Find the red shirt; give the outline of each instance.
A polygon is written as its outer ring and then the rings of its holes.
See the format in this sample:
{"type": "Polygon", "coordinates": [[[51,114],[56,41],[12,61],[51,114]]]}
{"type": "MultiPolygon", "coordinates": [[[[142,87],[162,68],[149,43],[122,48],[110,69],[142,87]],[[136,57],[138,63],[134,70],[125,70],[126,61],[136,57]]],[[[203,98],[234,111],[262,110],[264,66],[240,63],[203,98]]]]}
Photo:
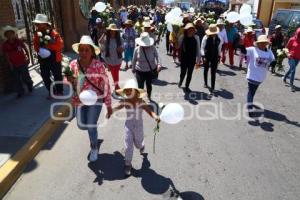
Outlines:
{"type": "MultiPolygon", "coordinates": [[[[59,33],[54,30],[52,30],[50,35],[51,35],[52,39],[53,37],[55,42],[52,44],[48,44],[46,47],[46,48],[55,52],[56,60],[56,62],[61,62],[62,60],[62,51],[64,46],[63,41],[59,33]]],[[[38,52],[40,47],[39,46],[39,38],[37,34],[37,32],[35,32],[34,35],[34,41],[33,39],[34,47],[35,51],[38,52]]]]}
{"type": "Polygon", "coordinates": [[[253,35],[252,34],[250,35],[245,35],[244,40],[244,45],[246,48],[254,46],[254,42],[255,42],[253,35]]]}
{"type": "Polygon", "coordinates": [[[8,57],[10,63],[15,67],[20,67],[27,64],[26,61],[26,55],[24,51],[24,48],[26,48],[24,44],[21,40],[16,38],[14,42],[12,43],[8,42],[8,40],[3,43],[3,51],[8,57]]]}

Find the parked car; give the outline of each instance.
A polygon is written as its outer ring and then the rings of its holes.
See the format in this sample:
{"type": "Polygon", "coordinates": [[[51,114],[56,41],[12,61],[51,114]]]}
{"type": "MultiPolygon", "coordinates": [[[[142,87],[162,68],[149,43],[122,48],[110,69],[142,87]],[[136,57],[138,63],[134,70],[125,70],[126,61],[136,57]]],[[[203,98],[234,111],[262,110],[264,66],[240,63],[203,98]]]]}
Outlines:
{"type": "Polygon", "coordinates": [[[254,30],[256,34],[256,37],[258,37],[258,36],[266,34],[266,30],[261,20],[257,19],[254,19],[253,21],[255,24],[254,30]]]}
{"type": "Polygon", "coordinates": [[[274,14],[270,24],[269,27],[269,35],[273,33],[276,25],[281,25],[282,27],[283,32],[289,37],[291,37],[297,28],[300,27],[300,10],[282,9],[278,9],[276,13],[274,14]]]}

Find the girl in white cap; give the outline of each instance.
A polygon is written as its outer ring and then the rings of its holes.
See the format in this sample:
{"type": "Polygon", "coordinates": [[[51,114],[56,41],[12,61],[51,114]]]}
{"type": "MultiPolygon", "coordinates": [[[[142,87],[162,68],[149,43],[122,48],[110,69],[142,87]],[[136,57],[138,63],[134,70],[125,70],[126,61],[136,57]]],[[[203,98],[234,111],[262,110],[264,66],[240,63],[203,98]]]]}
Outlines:
{"type": "Polygon", "coordinates": [[[124,88],[115,91],[120,95],[124,97],[124,100],[120,101],[119,105],[112,109],[112,114],[108,113],[106,117],[110,118],[113,113],[124,108],[126,109],[127,117],[125,124],[125,166],[124,171],[127,176],[131,175],[131,170],[132,166],[131,163],[133,155],[134,145],[139,149],[141,154],[143,153],[145,148],[144,139],[143,123],[142,114],[144,110],[153,118],[159,123],[159,118],[156,113],[152,111],[142,98],[147,94],[143,89],[139,89],[137,83],[134,79],[129,79],[125,84],[124,88]]]}

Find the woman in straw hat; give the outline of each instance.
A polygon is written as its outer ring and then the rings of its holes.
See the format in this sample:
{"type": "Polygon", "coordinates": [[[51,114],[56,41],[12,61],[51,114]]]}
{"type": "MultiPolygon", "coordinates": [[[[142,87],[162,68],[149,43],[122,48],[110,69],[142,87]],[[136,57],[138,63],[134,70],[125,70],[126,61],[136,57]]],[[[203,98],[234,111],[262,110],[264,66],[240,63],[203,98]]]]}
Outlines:
{"type": "Polygon", "coordinates": [[[98,140],[97,123],[102,107],[103,102],[106,105],[108,114],[112,114],[111,101],[111,94],[109,80],[102,62],[95,58],[100,52],[100,50],[93,42],[90,36],[82,36],[80,42],[72,45],[73,50],[78,54],[78,59],[73,60],[70,64],[70,67],[73,72],[74,76],[66,76],[67,80],[72,84],[76,91],[73,96],[72,102],[75,107],[78,127],[83,130],[87,130],[89,135],[91,149],[89,159],[92,162],[97,160],[98,156],[98,140]],[[86,90],[93,90],[97,95],[98,102],[94,105],[84,105],[79,98],[80,93],[86,90]]]}
{"type": "Polygon", "coordinates": [[[210,95],[213,95],[215,87],[215,83],[217,67],[220,60],[221,54],[221,50],[223,42],[221,38],[218,36],[219,30],[216,24],[211,24],[206,32],[206,34],[203,39],[202,41],[201,48],[201,54],[203,59],[204,67],[204,87],[208,89],[208,73],[209,67],[211,70],[211,80],[210,95]]]}
{"type": "Polygon", "coordinates": [[[137,34],[133,27],[133,21],[131,20],[127,20],[124,25],[125,25],[125,29],[123,31],[122,37],[124,40],[125,53],[124,54],[124,59],[126,63],[125,70],[128,70],[128,62],[132,60],[133,56],[133,54],[135,46],[135,41],[137,34]]]}
{"type": "Polygon", "coordinates": [[[18,38],[17,35],[17,28],[10,26],[6,26],[2,28],[2,30],[3,36],[2,34],[3,39],[6,38],[5,42],[2,44],[2,48],[3,52],[7,59],[9,65],[14,75],[16,83],[17,94],[17,98],[21,98],[24,94],[23,82],[25,83],[27,87],[29,92],[32,92],[33,88],[33,82],[29,74],[28,68],[29,62],[30,64],[29,56],[29,52],[23,41],[18,38]]]}
{"type": "Polygon", "coordinates": [[[181,39],[180,44],[180,59],[181,65],[180,80],[178,84],[180,88],[187,73],[187,76],[185,86],[185,91],[187,92],[191,92],[190,88],[189,87],[192,77],[193,69],[194,71],[195,66],[199,68],[200,64],[201,55],[200,50],[200,44],[199,37],[195,35],[196,31],[195,27],[192,23],[188,23],[184,28],[184,35],[181,39]]]}
{"type": "Polygon", "coordinates": [[[149,107],[142,99],[146,94],[144,90],[139,88],[136,81],[133,79],[129,79],[131,80],[126,81],[125,86],[121,89],[117,90],[118,94],[124,97],[124,100],[120,101],[118,105],[113,109],[112,113],[108,113],[106,117],[110,118],[112,114],[119,110],[125,108],[127,113],[127,118],[125,124],[125,166],[124,170],[125,174],[129,176],[131,173],[132,163],[131,165],[134,148],[134,144],[137,149],[139,149],[141,154],[145,151],[144,137],[143,122],[142,114],[144,110],[153,118],[159,123],[159,118],[149,107]]]}
{"type": "Polygon", "coordinates": [[[269,41],[266,35],[262,35],[260,36],[259,36],[257,41],[254,43],[254,47],[249,47],[245,50],[247,50],[247,58],[248,68],[247,75],[248,85],[247,106],[249,112],[249,116],[251,117],[253,113],[252,111],[253,107],[253,100],[256,92],[260,84],[266,79],[268,68],[270,64],[274,59],[274,55],[270,49],[268,49],[269,41]]]}
{"type": "Polygon", "coordinates": [[[154,46],[154,39],[149,36],[149,33],[145,32],[143,32],[140,37],[136,39],[136,42],[138,46],[135,48],[132,63],[132,70],[136,77],[138,84],[139,88],[143,89],[146,81],[146,85],[148,98],[151,102],[152,84],[152,79],[156,78],[158,77],[154,77],[154,75],[158,75],[158,71],[159,73],[161,67],[160,66],[158,53],[155,47],[154,46]]]}
{"type": "MultiPolygon", "coordinates": [[[[54,98],[51,93],[51,88],[52,82],[50,77],[52,72],[55,82],[62,82],[63,79],[62,74],[62,68],[61,64],[62,58],[63,42],[62,38],[56,30],[52,28],[47,16],[43,14],[37,14],[33,22],[36,27],[36,31],[34,34],[34,38],[33,42],[35,51],[39,54],[38,58],[40,65],[41,75],[45,85],[49,93],[48,99],[54,98]],[[49,57],[43,58],[39,52],[41,48],[46,49],[52,53],[49,57]]],[[[55,84],[53,89],[54,94],[59,96],[63,96],[63,84],[55,84]]]]}
{"type": "Polygon", "coordinates": [[[110,71],[111,72],[114,83],[115,90],[119,89],[119,72],[121,67],[122,61],[122,54],[124,50],[124,45],[123,40],[120,35],[120,29],[118,29],[116,24],[110,24],[108,28],[107,27],[106,38],[105,36],[102,42],[101,40],[101,49],[103,58],[106,64],[107,64],[110,71]]]}

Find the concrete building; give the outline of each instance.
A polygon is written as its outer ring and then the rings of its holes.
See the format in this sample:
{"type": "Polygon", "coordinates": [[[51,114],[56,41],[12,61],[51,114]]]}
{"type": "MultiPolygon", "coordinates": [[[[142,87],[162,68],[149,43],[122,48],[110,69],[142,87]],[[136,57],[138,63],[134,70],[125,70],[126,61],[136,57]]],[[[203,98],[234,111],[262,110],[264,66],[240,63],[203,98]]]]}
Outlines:
{"type": "Polygon", "coordinates": [[[271,20],[274,13],[279,9],[300,9],[300,1],[298,0],[260,0],[259,3],[258,7],[258,11],[257,15],[259,19],[261,19],[265,26],[268,26],[271,20]]]}

